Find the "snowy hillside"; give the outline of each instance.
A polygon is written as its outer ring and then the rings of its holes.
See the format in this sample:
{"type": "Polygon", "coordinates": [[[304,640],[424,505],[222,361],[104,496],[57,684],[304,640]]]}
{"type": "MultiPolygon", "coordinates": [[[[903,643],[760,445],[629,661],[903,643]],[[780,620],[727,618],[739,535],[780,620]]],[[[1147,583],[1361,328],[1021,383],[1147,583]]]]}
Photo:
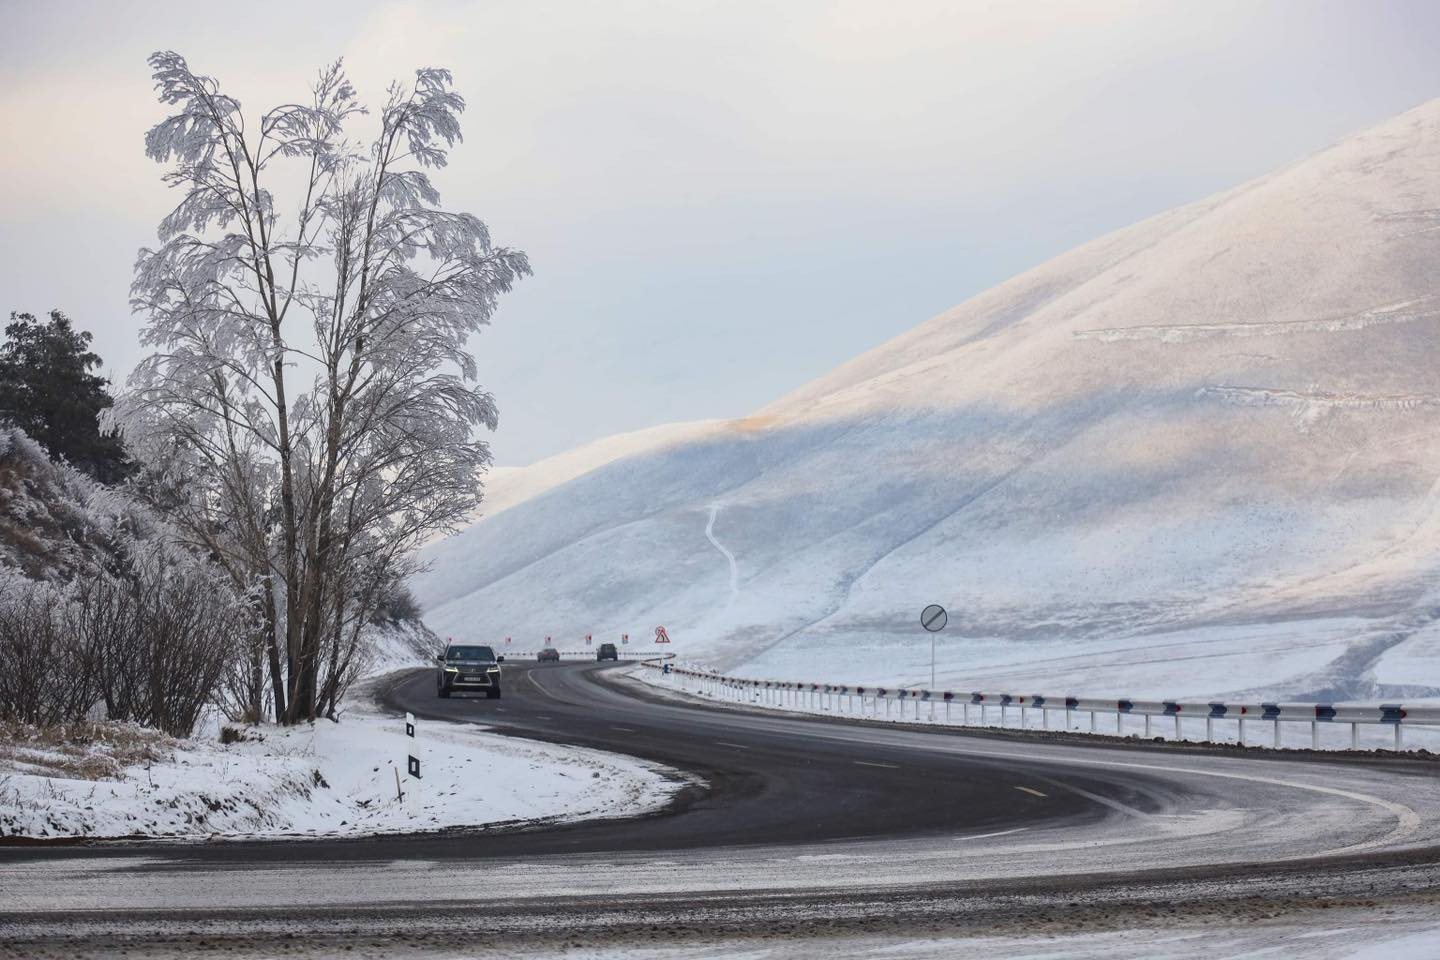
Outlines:
{"type": "Polygon", "coordinates": [[[618,456],[559,457],[496,479],[492,493],[503,508],[426,551],[434,567],[413,586],[434,630],[479,638],[644,634],[665,623],[681,654],[762,675],[928,683],[929,645],[916,620],[925,603],[940,602],[952,611],[940,648],[942,682],[1027,685],[1141,695],[1440,696],[1440,279],[1440,99],[1270,175],[1091,242],[936,317],[743,420],[682,426],[627,438],[618,456]]]}

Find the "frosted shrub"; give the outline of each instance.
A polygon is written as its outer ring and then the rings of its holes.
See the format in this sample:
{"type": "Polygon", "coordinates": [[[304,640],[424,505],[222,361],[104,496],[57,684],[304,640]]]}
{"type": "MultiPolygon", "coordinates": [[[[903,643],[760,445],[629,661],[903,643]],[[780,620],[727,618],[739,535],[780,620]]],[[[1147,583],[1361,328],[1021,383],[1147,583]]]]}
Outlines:
{"type": "Polygon", "coordinates": [[[82,720],[98,702],[110,719],[131,721],[178,736],[189,736],[205,708],[216,699],[220,683],[251,630],[246,604],[201,560],[152,544],[132,544],[116,572],[92,570],[67,590],[9,573],[0,586],[0,720],[45,726],[82,720]]]}
{"type": "Polygon", "coordinates": [[[246,605],[210,566],[183,553],[147,543],[131,549],[119,576],[98,576],[81,586],[71,604],[77,631],[90,662],[100,666],[95,684],[111,719],[130,720],[179,736],[189,736],[206,706],[213,702],[250,629],[246,605]]]}
{"type": "Polygon", "coordinates": [[[50,584],[28,580],[16,572],[6,571],[0,581],[0,720],[45,726],[82,717],[98,697],[91,654],[72,630],[74,606],[62,591],[50,584]]]}

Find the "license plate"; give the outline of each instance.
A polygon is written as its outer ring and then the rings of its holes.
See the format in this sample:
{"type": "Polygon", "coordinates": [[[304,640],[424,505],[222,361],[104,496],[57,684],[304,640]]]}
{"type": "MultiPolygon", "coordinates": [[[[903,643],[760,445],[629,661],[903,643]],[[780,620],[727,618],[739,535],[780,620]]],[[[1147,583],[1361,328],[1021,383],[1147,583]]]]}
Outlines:
{"type": "Polygon", "coordinates": [[[465,677],[465,682],[483,682],[487,679],[485,675],[474,675],[465,677]]]}

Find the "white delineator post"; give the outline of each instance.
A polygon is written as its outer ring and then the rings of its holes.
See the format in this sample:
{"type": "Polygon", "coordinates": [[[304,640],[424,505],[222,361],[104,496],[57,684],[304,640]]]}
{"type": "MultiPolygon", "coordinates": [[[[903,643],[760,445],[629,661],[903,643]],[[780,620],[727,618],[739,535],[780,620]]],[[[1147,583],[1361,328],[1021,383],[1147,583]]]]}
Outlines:
{"type": "MultiPolygon", "coordinates": [[[[406,761],[407,769],[407,775],[417,780],[421,779],[421,770],[420,759],[417,755],[419,751],[414,742],[416,738],[416,729],[415,718],[412,713],[407,712],[404,719],[405,723],[405,732],[407,739],[406,761]]],[[[397,766],[396,770],[397,790],[397,799],[403,801],[405,791],[401,788],[399,775],[397,766]]]]}

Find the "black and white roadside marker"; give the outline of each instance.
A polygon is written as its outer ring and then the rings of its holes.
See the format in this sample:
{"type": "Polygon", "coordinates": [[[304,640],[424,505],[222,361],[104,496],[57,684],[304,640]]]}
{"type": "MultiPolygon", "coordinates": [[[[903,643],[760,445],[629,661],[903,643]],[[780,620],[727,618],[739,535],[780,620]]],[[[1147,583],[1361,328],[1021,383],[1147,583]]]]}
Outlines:
{"type": "MultiPolygon", "coordinates": [[[[420,761],[418,757],[407,751],[407,774],[417,780],[421,778],[420,761]]],[[[415,716],[407,711],[404,718],[405,722],[405,735],[413,741],[416,736],[415,716]]],[[[397,799],[403,802],[404,792],[401,782],[398,766],[394,770],[396,782],[397,799]]]]}

